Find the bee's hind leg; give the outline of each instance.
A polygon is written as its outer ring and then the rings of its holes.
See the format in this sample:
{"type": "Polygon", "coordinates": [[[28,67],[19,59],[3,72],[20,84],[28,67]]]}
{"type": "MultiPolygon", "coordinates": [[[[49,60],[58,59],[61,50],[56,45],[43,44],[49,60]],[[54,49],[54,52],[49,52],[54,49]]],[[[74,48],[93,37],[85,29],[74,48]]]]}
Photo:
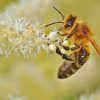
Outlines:
{"type": "Polygon", "coordinates": [[[63,59],[70,61],[75,61],[71,58],[69,58],[71,57],[66,54],[61,53],[60,49],[57,47],[56,48],[56,53],[62,56],[63,59]]]}

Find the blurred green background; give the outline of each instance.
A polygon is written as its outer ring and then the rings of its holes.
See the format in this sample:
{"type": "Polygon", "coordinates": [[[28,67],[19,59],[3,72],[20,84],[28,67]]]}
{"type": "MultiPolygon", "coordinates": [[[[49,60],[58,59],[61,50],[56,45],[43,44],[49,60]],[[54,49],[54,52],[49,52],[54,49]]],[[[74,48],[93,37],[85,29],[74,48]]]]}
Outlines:
{"type": "MultiPolygon", "coordinates": [[[[94,100],[100,100],[100,91],[99,87],[100,81],[100,57],[97,53],[91,45],[91,55],[88,61],[79,71],[69,78],[67,79],[61,80],[57,78],[57,72],[59,67],[63,61],[59,55],[55,54],[51,54],[47,55],[46,51],[41,50],[41,51],[35,58],[33,55],[28,58],[24,58],[23,56],[18,56],[12,55],[9,57],[0,57],[0,100],[17,100],[16,98],[21,98],[19,99],[18,100],[93,100],[91,99],[86,99],[83,95],[90,96],[92,93],[93,99],[94,100]],[[10,99],[13,98],[15,99],[10,99]]],[[[86,21],[90,26],[93,31],[94,35],[94,38],[100,47],[100,0],[51,0],[53,1],[47,0],[39,0],[37,1],[45,2],[50,1],[50,3],[46,12],[43,16],[40,16],[42,23],[46,24],[54,21],[57,20],[61,19],[61,17],[57,12],[52,9],[53,6],[56,6],[65,16],[72,13],[73,14],[77,15],[78,19],[86,21]]],[[[1,12],[12,3],[16,3],[19,1],[11,0],[0,0],[0,10],[1,12]]],[[[59,27],[57,26],[56,25],[46,29],[47,32],[52,31],[54,27],[59,27]]],[[[41,4],[41,9],[38,10],[43,10],[41,4]]]]}

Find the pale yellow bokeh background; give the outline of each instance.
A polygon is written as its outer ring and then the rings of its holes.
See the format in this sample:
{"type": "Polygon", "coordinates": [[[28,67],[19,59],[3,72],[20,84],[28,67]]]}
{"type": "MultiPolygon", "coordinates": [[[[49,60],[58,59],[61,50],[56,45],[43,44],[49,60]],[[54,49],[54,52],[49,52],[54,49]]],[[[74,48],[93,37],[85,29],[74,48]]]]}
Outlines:
{"type": "MultiPolygon", "coordinates": [[[[57,78],[57,72],[59,67],[63,61],[60,56],[56,54],[51,55],[53,54],[47,55],[46,51],[41,51],[35,58],[32,54],[32,56],[28,58],[25,58],[21,56],[17,56],[13,55],[7,58],[8,57],[0,57],[0,100],[10,100],[10,99],[12,95],[14,98],[18,97],[23,98],[20,100],[78,100],[78,96],[85,93],[89,94],[90,93],[94,93],[94,100],[100,100],[100,91],[97,92],[99,93],[95,93],[95,89],[99,89],[100,79],[100,57],[91,45],[91,55],[87,63],[76,73],[71,77],[67,79],[61,80],[57,78]]],[[[55,11],[51,7],[55,6],[61,10],[64,14],[66,17],[66,15],[71,13],[77,15],[78,18],[84,20],[89,24],[92,29],[94,33],[94,38],[100,47],[100,1],[98,0],[52,0],[52,2],[48,9],[47,13],[42,17],[41,16],[42,23],[48,23],[56,20],[61,19],[60,15],[55,11]]],[[[12,2],[17,2],[13,0],[0,0],[0,5],[1,11],[12,2]]],[[[56,25],[45,30],[48,31],[48,32],[52,30],[56,25]]],[[[42,6],[40,10],[44,10],[42,8],[42,6]]],[[[16,99],[11,99],[12,100],[18,100],[16,99]]]]}

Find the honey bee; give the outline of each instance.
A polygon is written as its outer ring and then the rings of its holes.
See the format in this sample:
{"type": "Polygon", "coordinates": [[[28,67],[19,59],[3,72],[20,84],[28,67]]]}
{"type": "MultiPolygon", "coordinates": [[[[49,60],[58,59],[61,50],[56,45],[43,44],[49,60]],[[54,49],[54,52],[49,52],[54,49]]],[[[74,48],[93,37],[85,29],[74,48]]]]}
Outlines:
{"type": "Polygon", "coordinates": [[[62,56],[63,60],[64,58],[65,60],[61,66],[60,67],[58,71],[58,78],[62,79],[67,78],[73,74],[84,65],[87,61],[89,57],[90,53],[90,49],[89,42],[91,43],[98,53],[100,56],[100,49],[98,45],[97,45],[95,41],[92,37],[92,33],[88,25],[83,21],[81,21],[77,20],[77,17],[73,15],[68,15],[68,16],[64,18],[64,16],[56,7],[52,7],[61,14],[63,21],[59,21],[46,25],[45,27],[52,25],[52,24],[61,23],[61,25],[58,31],[58,34],[63,37],[65,38],[65,40],[59,43],[60,46],[62,46],[63,49],[67,51],[71,51],[71,54],[69,55],[62,53],[60,49],[59,48],[59,47],[56,47],[56,53],[62,56]],[[63,42],[65,41],[67,40],[74,44],[74,47],[71,47],[63,45],[63,42]]]}

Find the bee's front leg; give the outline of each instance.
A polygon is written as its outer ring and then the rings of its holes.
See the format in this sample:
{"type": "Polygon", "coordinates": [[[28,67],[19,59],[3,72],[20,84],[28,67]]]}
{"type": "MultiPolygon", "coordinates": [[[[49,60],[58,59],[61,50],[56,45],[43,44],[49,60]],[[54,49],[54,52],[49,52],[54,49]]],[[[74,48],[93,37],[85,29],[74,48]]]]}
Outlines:
{"type": "Polygon", "coordinates": [[[58,33],[57,31],[58,35],[62,36],[66,36],[66,34],[60,34],[59,30],[58,33]]]}

